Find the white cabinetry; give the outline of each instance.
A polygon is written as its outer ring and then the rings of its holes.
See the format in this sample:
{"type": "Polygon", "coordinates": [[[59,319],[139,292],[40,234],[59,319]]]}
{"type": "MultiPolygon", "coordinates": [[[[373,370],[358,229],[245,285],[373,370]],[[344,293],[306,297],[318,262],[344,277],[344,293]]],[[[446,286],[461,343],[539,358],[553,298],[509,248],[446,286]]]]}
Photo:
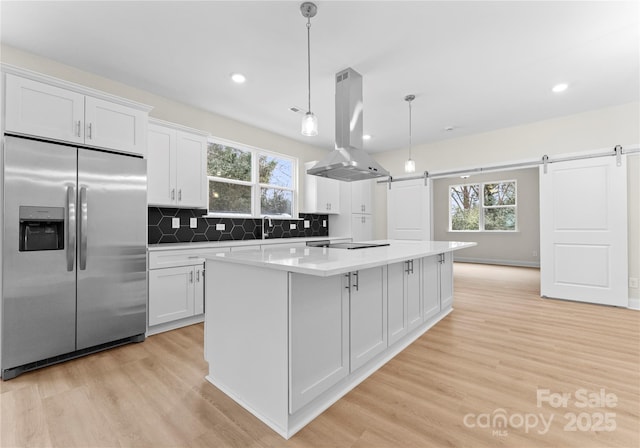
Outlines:
{"type": "Polygon", "coordinates": [[[306,213],[329,214],[335,214],[340,213],[340,181],[322,177],[306,174],[306,170],[314,166],[318,162],[312,161],[304,164],[305,168],[305,193],[304,210],[306,213]]]}
{"type": "Polygon", "coordinates": [[[361,241],[368,241],[374,239],[373,216],[373,196],[374,180],[362,180],[364,181],[346,182],[341,182],[340,187],[340,215],[330,217],[330,230],[332,235],[350,237],[354,242],[361,241]]]}
{"type": "Polygon", "coordinates": [[[348,296],[342,295],[342,283],[340,275],[327,278],[290,274],[289,302],[290,352],[290,394],[289,413],[294,413],[349,374],[349,307],[348,296]]]}
{"type": "Polygon", "coordinates": [[[368,241],[373,240],[373,219],[372,215],[366,214],[351,214],[351,237],[354,242],[363,241],[368,241]]]}
{"type": "Polygon", "coordinates": [[[391,345],[400,339],[410,331],[420,326],[423,321],[423,315],[422,311],[423,305],[420,284],[420,274],[421,260],[408,260],[401,263],[395,263],[388,266],[388,331],[389,345],[391,345]]]}
{"type": "Polygon", "coordinates": [[[451,252],[429,257],[422,259],[423,285],[423,315],[425,321],[436,315],[442,310],[451,306],[453,298],[453,258],[451,252]]]}
{"type": "MultiPolygon", "coordinates": [[[[5,131],[78,144],[103,148],[139,155],[146,156],[148,112],[150,108],[115,97],[52,78],[46,78],[50,82],[44,82],[6,73],[6,110],[5,131]]],[[[38,78],[45,78],[40,74],[38,78]]]]}
{"type": "Polygon", "coordinates": [[[149,320],[148,325],[152,326],[193,316],[197,314],[203,314],[204,281],[204,267],[202,263],[194,266],[183,266],[171,268],[166,268],[149,271],[149,295],[150,299],[148,312],[149,320]]]}
{"type": "Polygon", "coordinates": [[[386,277],[386,267],[378,267],[352,272],[344,276],[345,287],[343,289],[343,295],[349,296],[350,336],[350,370],[353,372],[387,348],[387,310],[386,277]]]}
{"type": "Polygon", "coordinates": [[[204,258],[207,254],[213,254],[221,252],[228,252],[229,248],[206,248],[201,249],[180,249],[149,252],[148,323],[150,330],[147,334],[152,334],[203,321],[204,305],[204,291],[205,281],[204,258]]]}
{"type": "Polygon", "coordinates": [[[351,212],[358,214],[371,214],[373,209],[373,194],[374,180],[363,180],[350,183],[351,189],[351,212]]]}
{"type": "Polygon", "coordinates": [[[158,120],[151,120],[149,124],[148,173],[148,201],[150,205],[197,208],[208,208],[207,191],[206,154],[207,148],[207,134],[203,132],[158,120]]]}

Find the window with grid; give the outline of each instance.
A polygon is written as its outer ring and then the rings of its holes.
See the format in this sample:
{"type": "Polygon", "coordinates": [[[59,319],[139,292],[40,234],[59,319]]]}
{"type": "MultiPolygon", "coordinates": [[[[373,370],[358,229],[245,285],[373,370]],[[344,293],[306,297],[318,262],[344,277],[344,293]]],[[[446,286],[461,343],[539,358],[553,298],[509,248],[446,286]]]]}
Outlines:
{"type": "Polygon", "coordinates": [[[207,173],[209,184],[209,215],[218,215],[260,217],[266,215],[273,217],[293,217],[295,212],[297,165],[296,159],[272,152],[220,140],[214,139],[208,143],[207,173]]]}
{"type": "Polygon", "coordinates": [[[453,185],[449,187],[449,231],[517,231],[517,186],[515,180],[508,180],[473,184],[453,185]]]}

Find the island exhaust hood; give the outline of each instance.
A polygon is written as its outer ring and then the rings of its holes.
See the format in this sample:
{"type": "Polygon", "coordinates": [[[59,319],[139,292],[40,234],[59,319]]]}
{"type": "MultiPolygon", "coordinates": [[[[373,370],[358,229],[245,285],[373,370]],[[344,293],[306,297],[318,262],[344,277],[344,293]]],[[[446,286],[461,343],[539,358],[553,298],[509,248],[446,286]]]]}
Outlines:
{"type": "Polygon", "coordinates": [[[330,154],[307,171],[308,174],[335,179],[348,182],[390,176],[390,173],[381,166],[362,149],[363,119],[363,109],[362,76],[350,67],[336,74],[336,83],[335,106],[336,110],[335,143],[335,149],[330,154]]]}

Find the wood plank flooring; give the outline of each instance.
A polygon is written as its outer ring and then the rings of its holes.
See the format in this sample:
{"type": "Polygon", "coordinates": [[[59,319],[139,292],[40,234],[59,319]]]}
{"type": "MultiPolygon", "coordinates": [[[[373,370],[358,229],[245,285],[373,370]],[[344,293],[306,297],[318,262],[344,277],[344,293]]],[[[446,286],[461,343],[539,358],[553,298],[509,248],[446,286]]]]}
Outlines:
{"type": "Polygon", "coordinates": [[[126,346],[26,374],[0,384],[0,447],[13,447],[295,447],[640,447],[640,312],[630,310],[539,298],[539,270],[527,268],[455,264],[455,311],[287,442],[203,379],[208,370],[203,358],[203,324],[149,337],[144,343],[126,346]],[[616,394],[616,407],[579,407],[581,388],[583,393],[616,394]],[[570,394],[565,408],[557,401],[537,403],[537,390],[548,390],[550,394],[570,394]],[[551,422],[546,433],[540,418],[551,422]],[[572,425],[571,412],[577,416],[572,425]]]}

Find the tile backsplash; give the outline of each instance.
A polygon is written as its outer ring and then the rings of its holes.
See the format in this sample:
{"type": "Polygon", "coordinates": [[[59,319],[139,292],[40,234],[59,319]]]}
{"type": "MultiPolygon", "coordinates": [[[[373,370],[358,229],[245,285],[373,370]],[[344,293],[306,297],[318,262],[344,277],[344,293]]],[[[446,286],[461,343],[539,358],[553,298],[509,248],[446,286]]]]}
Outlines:
{"type": "MultiPolygon", "coordinates": [[[[207,210],[195,209],[188,209],[148,207],[148,243],[153,244],[194,242],[246,240],[262,240],[262,234],[261,230],[262,220],[253,218],[221,218],[201,217],[207,210]],[[179,228],[172,228],[173,218],[179,219],[179,228]],[[197,225],[194,229],[190,227],[190,219],[195,217],[197,225]],[[224,230],[217,230],[222,226],[218,224],[224,224],[224,230]]],[[[285,238],[327,236],[329,235],[328,215],[306,214],[300,212],[299,219],[272,219],[273,226],[269,229],[269,238],[285,238]],[[308,228],[304,228],[307,221],[308,228]]]]}

